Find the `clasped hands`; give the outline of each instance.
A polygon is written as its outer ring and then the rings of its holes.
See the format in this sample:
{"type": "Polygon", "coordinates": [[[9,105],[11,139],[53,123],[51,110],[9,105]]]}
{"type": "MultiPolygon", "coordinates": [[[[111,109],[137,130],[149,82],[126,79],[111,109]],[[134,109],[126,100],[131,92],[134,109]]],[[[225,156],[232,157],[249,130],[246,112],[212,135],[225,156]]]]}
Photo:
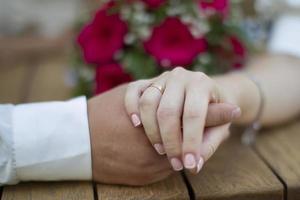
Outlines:
{"type": "Polygon", "coordinates": [[[136,81],[89,100],[88,107],[92,149],[93,171],[93,179],[99,182],[119,184],[140,185],[152,183],[165,178],[173,172],[187,169],[193,173],[198,173],[206,161],[211,157],[218,147],[229,135],[229,129],[230,123],[241,115],[240,107],[227,103],[222,90],[213,79],[201,72],[192,72],[179,67],[152,79],[136,81]]]}

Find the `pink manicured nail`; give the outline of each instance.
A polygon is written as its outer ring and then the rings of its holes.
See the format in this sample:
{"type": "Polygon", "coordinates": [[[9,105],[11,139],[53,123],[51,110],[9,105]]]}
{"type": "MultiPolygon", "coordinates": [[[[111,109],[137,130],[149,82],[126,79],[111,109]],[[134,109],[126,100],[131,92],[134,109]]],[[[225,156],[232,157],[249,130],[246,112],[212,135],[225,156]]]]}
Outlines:
{"type": "Polygon", "coordinates": [[[141,123],[141,121],[138,115],[136,114],[132,114],[131,117],[132,122],[135,127],[138,127],[141,123]]]}
{"type": "Polygon", "coordinates": [[[158,154],[163,155],[166,153],[164,148],[162,144],[156,143],[158,144],[155,144],[153,145],[155,149],[158,153],[158,154]]]}
{"type": "Polygon", "coordinates": [[[241,110],[238,106],[238,108],[234,109],[231,114],[232,119],[236,119],[240,117],[241,115],[241,110]]]}
{"type": "Polygon", "coordinates": [[[178,158],[172,158],[170,161],[172,166],[175,171],[179,171],[183,169],[183,166],[181,162],[178,158]]]}
{"type": "Polygon", "coordinates": [[[186,154],[184,160],[184,164],[185,168],[190,169],[192,169],[196,167],[196,160],[194,155],[189,153],[190,154],[186,154]]]}
{"type": "Polygon", "coordinates": [[[203,166],[204,162],[203,158],[201,156],[197,165],[197,173],[199,173],[203,166]]]}

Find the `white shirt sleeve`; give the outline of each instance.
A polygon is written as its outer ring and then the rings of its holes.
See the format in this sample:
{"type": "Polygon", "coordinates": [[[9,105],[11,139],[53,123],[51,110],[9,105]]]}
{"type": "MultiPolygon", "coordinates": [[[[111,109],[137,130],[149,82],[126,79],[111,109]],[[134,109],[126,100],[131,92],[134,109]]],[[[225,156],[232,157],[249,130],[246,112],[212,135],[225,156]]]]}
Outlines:
{"type": "Polygon", "coordinates": [[[300,57],[300,16],[294,15],[283,15],[275,22],[274,26],[269,43],[268,48],[269,52],[277,54],[280,53],[300,57]]]}
{"type": "Polygon", "coordinates": [[[91,152],[87,111],[86,97],[80,97],[66,102],[53,102],[26,104],[14,106],[12,105],[0,105],[0,185],[7,184],[15,184],[21,181],[83,180],[91,180],[92,176],[91,157],[91,152]]]}

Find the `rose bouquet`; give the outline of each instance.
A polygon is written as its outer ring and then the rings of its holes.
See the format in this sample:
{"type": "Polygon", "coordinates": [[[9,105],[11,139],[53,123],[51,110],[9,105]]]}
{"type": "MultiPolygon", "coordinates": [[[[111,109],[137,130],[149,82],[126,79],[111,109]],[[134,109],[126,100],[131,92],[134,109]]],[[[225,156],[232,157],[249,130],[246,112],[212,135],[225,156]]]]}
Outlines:
{"type": "MultiPolygon", "coordinates": [[[[80,86],[83,94],[88,95],[87,91],[92,89],[96,93],[100,93],[125,82],[137,79],[150,78],[177,66],[181,66],[191,70],[202,71],[208,74],[224,73],[230,70],[242,68],[246,55],[246,50],[239,25],[238,15],[234,14],[238,7],[228,0],[116,0],[103,3],[90,22],[84,26],[79,35],[77,40],[82,52],[85,62],[93,66],[92,71],[94,78],[88,85],[80,86]]],[[[85,81],[82,75],[80,83],[88,83],[85,81]]]]}

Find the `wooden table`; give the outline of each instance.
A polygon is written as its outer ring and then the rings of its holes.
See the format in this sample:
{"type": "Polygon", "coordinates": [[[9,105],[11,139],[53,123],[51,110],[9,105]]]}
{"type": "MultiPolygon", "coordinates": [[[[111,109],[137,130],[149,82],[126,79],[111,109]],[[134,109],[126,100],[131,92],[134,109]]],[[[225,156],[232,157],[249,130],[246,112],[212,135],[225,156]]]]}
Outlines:
{"type": "Polygon", "coordinates": [[[126,199],[165,199],[231,199],[281,200],[280,199],[300,200],[300,121],[293,123],[276,129],[263,132],[259,137],[255,147],[249,148],[241,145],[239,139],[238,135],[234,136],[225,143],[206,164],[200,174],[196,176],[188,174],[176,174],[163,181],[144,187],[133,187],[99,184],[95,184],[88,182],[26,183],[15,186],[10,186],[4,187],[1,200],[8,200],[73,199],[86,199],[90,200],[97,199],[109,199],[113,200],[126,199]]]}
{"type": "MultiPolygon", "coordinates": [[[[114,200],[125,199],[169,199],[241,199],[276,200],[283,199],[300,200],[300,120],[275,129],[264,131],[260,134],[256,144],[252,149],[241,145],[238,134],[234,134],[215,154],[205,165],[200,174],[196,176],[188,174],[176,174],[161,182],[143,187],[132,187],[98,184],[94,184],[90,182],[25,183],[15,186],[7,186],[0,192],[1,200],[5,200],[76,199],[110,199],[114,200]]],[[[67,62],[65,58],[53,58],[49,61],[31,62],[24,64],[19,64],[13,68],[6,66],[2,72],[0,67],[0,103],[11,102],[15,103],[58,99],[67,99],[70,95],[70,87],[63,86],[65,77],[67,62]]]]}

